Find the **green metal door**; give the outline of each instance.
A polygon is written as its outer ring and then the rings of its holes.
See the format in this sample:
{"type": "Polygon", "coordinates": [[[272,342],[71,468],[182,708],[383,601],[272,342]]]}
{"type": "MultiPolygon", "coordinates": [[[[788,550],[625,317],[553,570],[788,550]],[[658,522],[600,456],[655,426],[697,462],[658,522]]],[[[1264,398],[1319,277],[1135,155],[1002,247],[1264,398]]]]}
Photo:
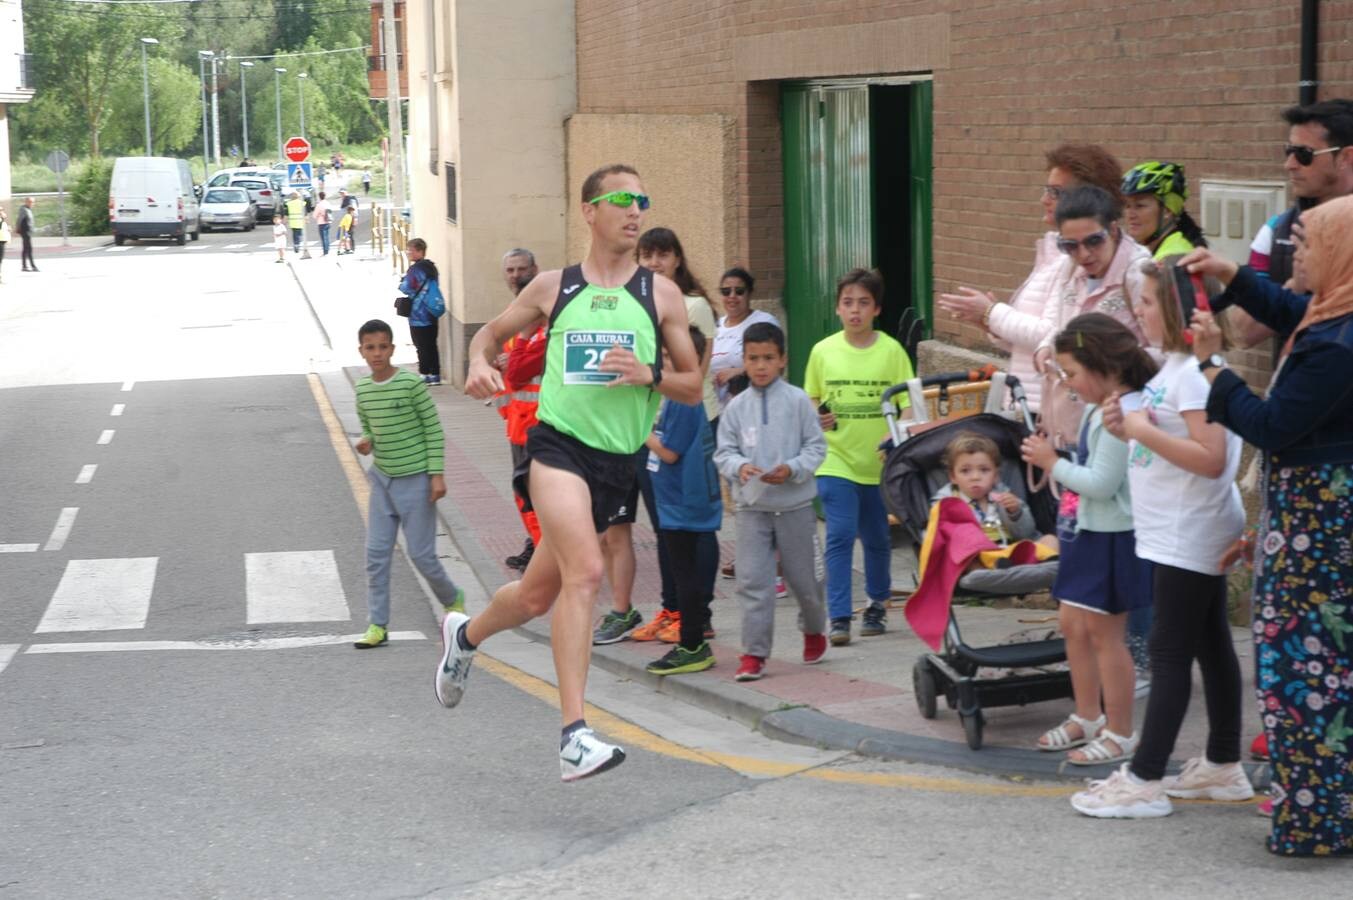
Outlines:
{"type": "Polygon", "coordinates": [[[886,289],[879,328],[898,336],[910,351],[929,330],[932,291],[932,97],[930,81],[905,84],[786,84],[781,92],[785,233],[785,292],[791,380],[800,384],[811,346],[840,327],[833,308],[835,279],[853,267],[878,268],[884,276],[886,289]]]}
{"type": "Polygon", "coordinates": [[[850,268],[870,266],[873,240],[870,165],[869,93],[866,85],[844,86],[786,85],[782,91],[783,159],[785,182],[785,305],[789,323],[790,380],[801,385],[804,368],[813,344],[840,327],[834,310],[834,281],[850,268]]]}

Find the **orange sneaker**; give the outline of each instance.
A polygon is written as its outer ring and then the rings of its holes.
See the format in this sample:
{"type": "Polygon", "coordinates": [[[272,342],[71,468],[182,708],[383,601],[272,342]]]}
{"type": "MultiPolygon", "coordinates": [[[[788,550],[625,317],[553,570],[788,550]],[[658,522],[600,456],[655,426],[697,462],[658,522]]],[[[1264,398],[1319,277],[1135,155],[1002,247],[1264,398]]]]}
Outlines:
{"type": "Polygon", "coordinates": [[[676,644],[680,642],[681,617],[680,612],[669,614],[669,618],[666,624],[657,632],[657,639],[662,642],[670,644],[676,644]]]}
{"type": "Polygon", "coordinates": [[[652,641],[658,639],[661,632],[674,621],[679,629],[679,614],[661,607],[653,619],[634,630],[630,635],[631,641],[652,641]]]}

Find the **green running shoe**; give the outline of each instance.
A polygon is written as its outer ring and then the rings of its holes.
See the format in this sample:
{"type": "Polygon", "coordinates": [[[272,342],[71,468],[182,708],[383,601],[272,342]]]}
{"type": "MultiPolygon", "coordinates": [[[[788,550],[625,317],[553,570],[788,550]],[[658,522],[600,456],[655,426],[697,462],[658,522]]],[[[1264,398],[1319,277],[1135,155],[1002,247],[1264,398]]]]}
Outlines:
{"type": "Polygon", "coordinates": [[[453,612],[458,613],[465,613],[465,595],[463,589],[457,587],[454,599],[450,604],[444,605],[444,612],[449,614],[453,612]]]}
{"type": "Polygon", "coordinates": [[[696,650],[688,650],[678,645],[661,658],[645,667],[648,673],[661,676],[699,672],[715,666],[715,659],[707,641],[702,643],[696,650]]]}
{"type": "Polygon", "coordinates": [[[352,645],[357,649],[368,649],[380,646],[386,643],[388,639],[387,629],[379,625],[371,624],[363,636],[352,645]]]}
{"type": "Polygon", "coordinates": [[[624,614],[610,611],[606,614],[595,629],[592,644],[597,645],[602,645],[614,643],[621,641],[630,635],[644,620],[636,609],[632,608],[624,614]]]}

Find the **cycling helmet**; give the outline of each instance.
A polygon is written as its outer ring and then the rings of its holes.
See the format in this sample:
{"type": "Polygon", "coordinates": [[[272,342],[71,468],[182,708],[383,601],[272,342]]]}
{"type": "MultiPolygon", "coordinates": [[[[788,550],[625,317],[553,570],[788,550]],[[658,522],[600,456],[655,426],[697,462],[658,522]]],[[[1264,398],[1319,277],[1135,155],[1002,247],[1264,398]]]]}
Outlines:
{"type": "Polygon", "coordinates": [[[1146,193],[1154,194],[1170,213],[1178,217],[1183,211],[1188,195],[1183,166],[1169,162],[1149,161],[1135,166],[1128,171],[1122,180],[1121,191],[1124,196],[1146,193]]]}

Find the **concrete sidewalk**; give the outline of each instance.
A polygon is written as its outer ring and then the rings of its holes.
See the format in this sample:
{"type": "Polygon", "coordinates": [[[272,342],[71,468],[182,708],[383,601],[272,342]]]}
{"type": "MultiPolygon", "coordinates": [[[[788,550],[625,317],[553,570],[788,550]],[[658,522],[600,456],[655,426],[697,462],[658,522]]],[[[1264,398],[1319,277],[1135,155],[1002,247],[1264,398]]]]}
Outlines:
{"type": "MultiPolygon", "coordinates": [[[[956,714],[941,703],[938,717],[923,719],[912,692],[912,666],[927,648],[909,629],[899,607],[890,611],[887,634],[831,648],[820,665],[809,667],[798,663],[802,642],[796,626],[797,605],[791,596],[778,602],[774,652],[762,681],[734,683],[739,653],[740,614],[733,580],[717,581],[713,609],[715,668],[702,673],[664,678],[648,675],[643,667],[666,651],[666,644],[629,642],[593,648],[594,664],[666,694],[719,713],[776,738],[876,756],[1021,777],[1100,777],[1109,769],[1065,766],[1060,755],[1031,749],[1039,734],[1059,723],[1070,710],[1069,700],[985,710],[984,748],[969,750],[956,714]]],[[[501,560],[520,551],[525,535],[511,496],[509,454],[499,414],[448,385],[431,389],[445,427],[448,494],[439,510],[459,549],[489,594],[516,576],[501,560]]],[[[356,351],[356,328],[368,318],[383,318],[396,326],[397,361],[409,366],[415,356],[406,329],[392,312],[396,276],[388,263],[358,256],[305,260],[291,264],[304,293],[335,347],[330,364],[347,372],[349,385],[366,372],[356,351]]],[[[958,620],[969,645],[996,644],[1023,632],[1032,640],[1056,626],[1053,611],[1014,608],[1004,604],[959,608],[958,620]]],[[[647,620],[658,608],[659,584],[654,537],[643,514],[633,529],[638,568],[633,601],[647,620]]],[[[1243,703],[1246,745],[1260,727],[1253,698],[1252,642],[1245,628],[1232,631],[1246,686],[1243,703]]],[[[1207,737],[1200,682],[1174,753],[1178,761],[1201,754],[1207,737]]],[[[914,560],[900,548],[894,554],[894,588],[914,586],[914,560]]],[[[726,514],[720,538],[724,561],[733,559],[734,517],[726,514]]],[[[549,642],[549,620],[536,620],[519,630],[534,639],[549,642]]],[[[1250,767],[1256,784],[1267,784],[1267,766],[1250,767]]],[[[609,591],[603,590],[596,611],[598,619],[609,607],[609,591]]],[[[857,555],[856,606],[864,603],[857,555]]],[[[1139,725],[1146,705],[1139,700],[1135,714],[1139,725]]]]}

